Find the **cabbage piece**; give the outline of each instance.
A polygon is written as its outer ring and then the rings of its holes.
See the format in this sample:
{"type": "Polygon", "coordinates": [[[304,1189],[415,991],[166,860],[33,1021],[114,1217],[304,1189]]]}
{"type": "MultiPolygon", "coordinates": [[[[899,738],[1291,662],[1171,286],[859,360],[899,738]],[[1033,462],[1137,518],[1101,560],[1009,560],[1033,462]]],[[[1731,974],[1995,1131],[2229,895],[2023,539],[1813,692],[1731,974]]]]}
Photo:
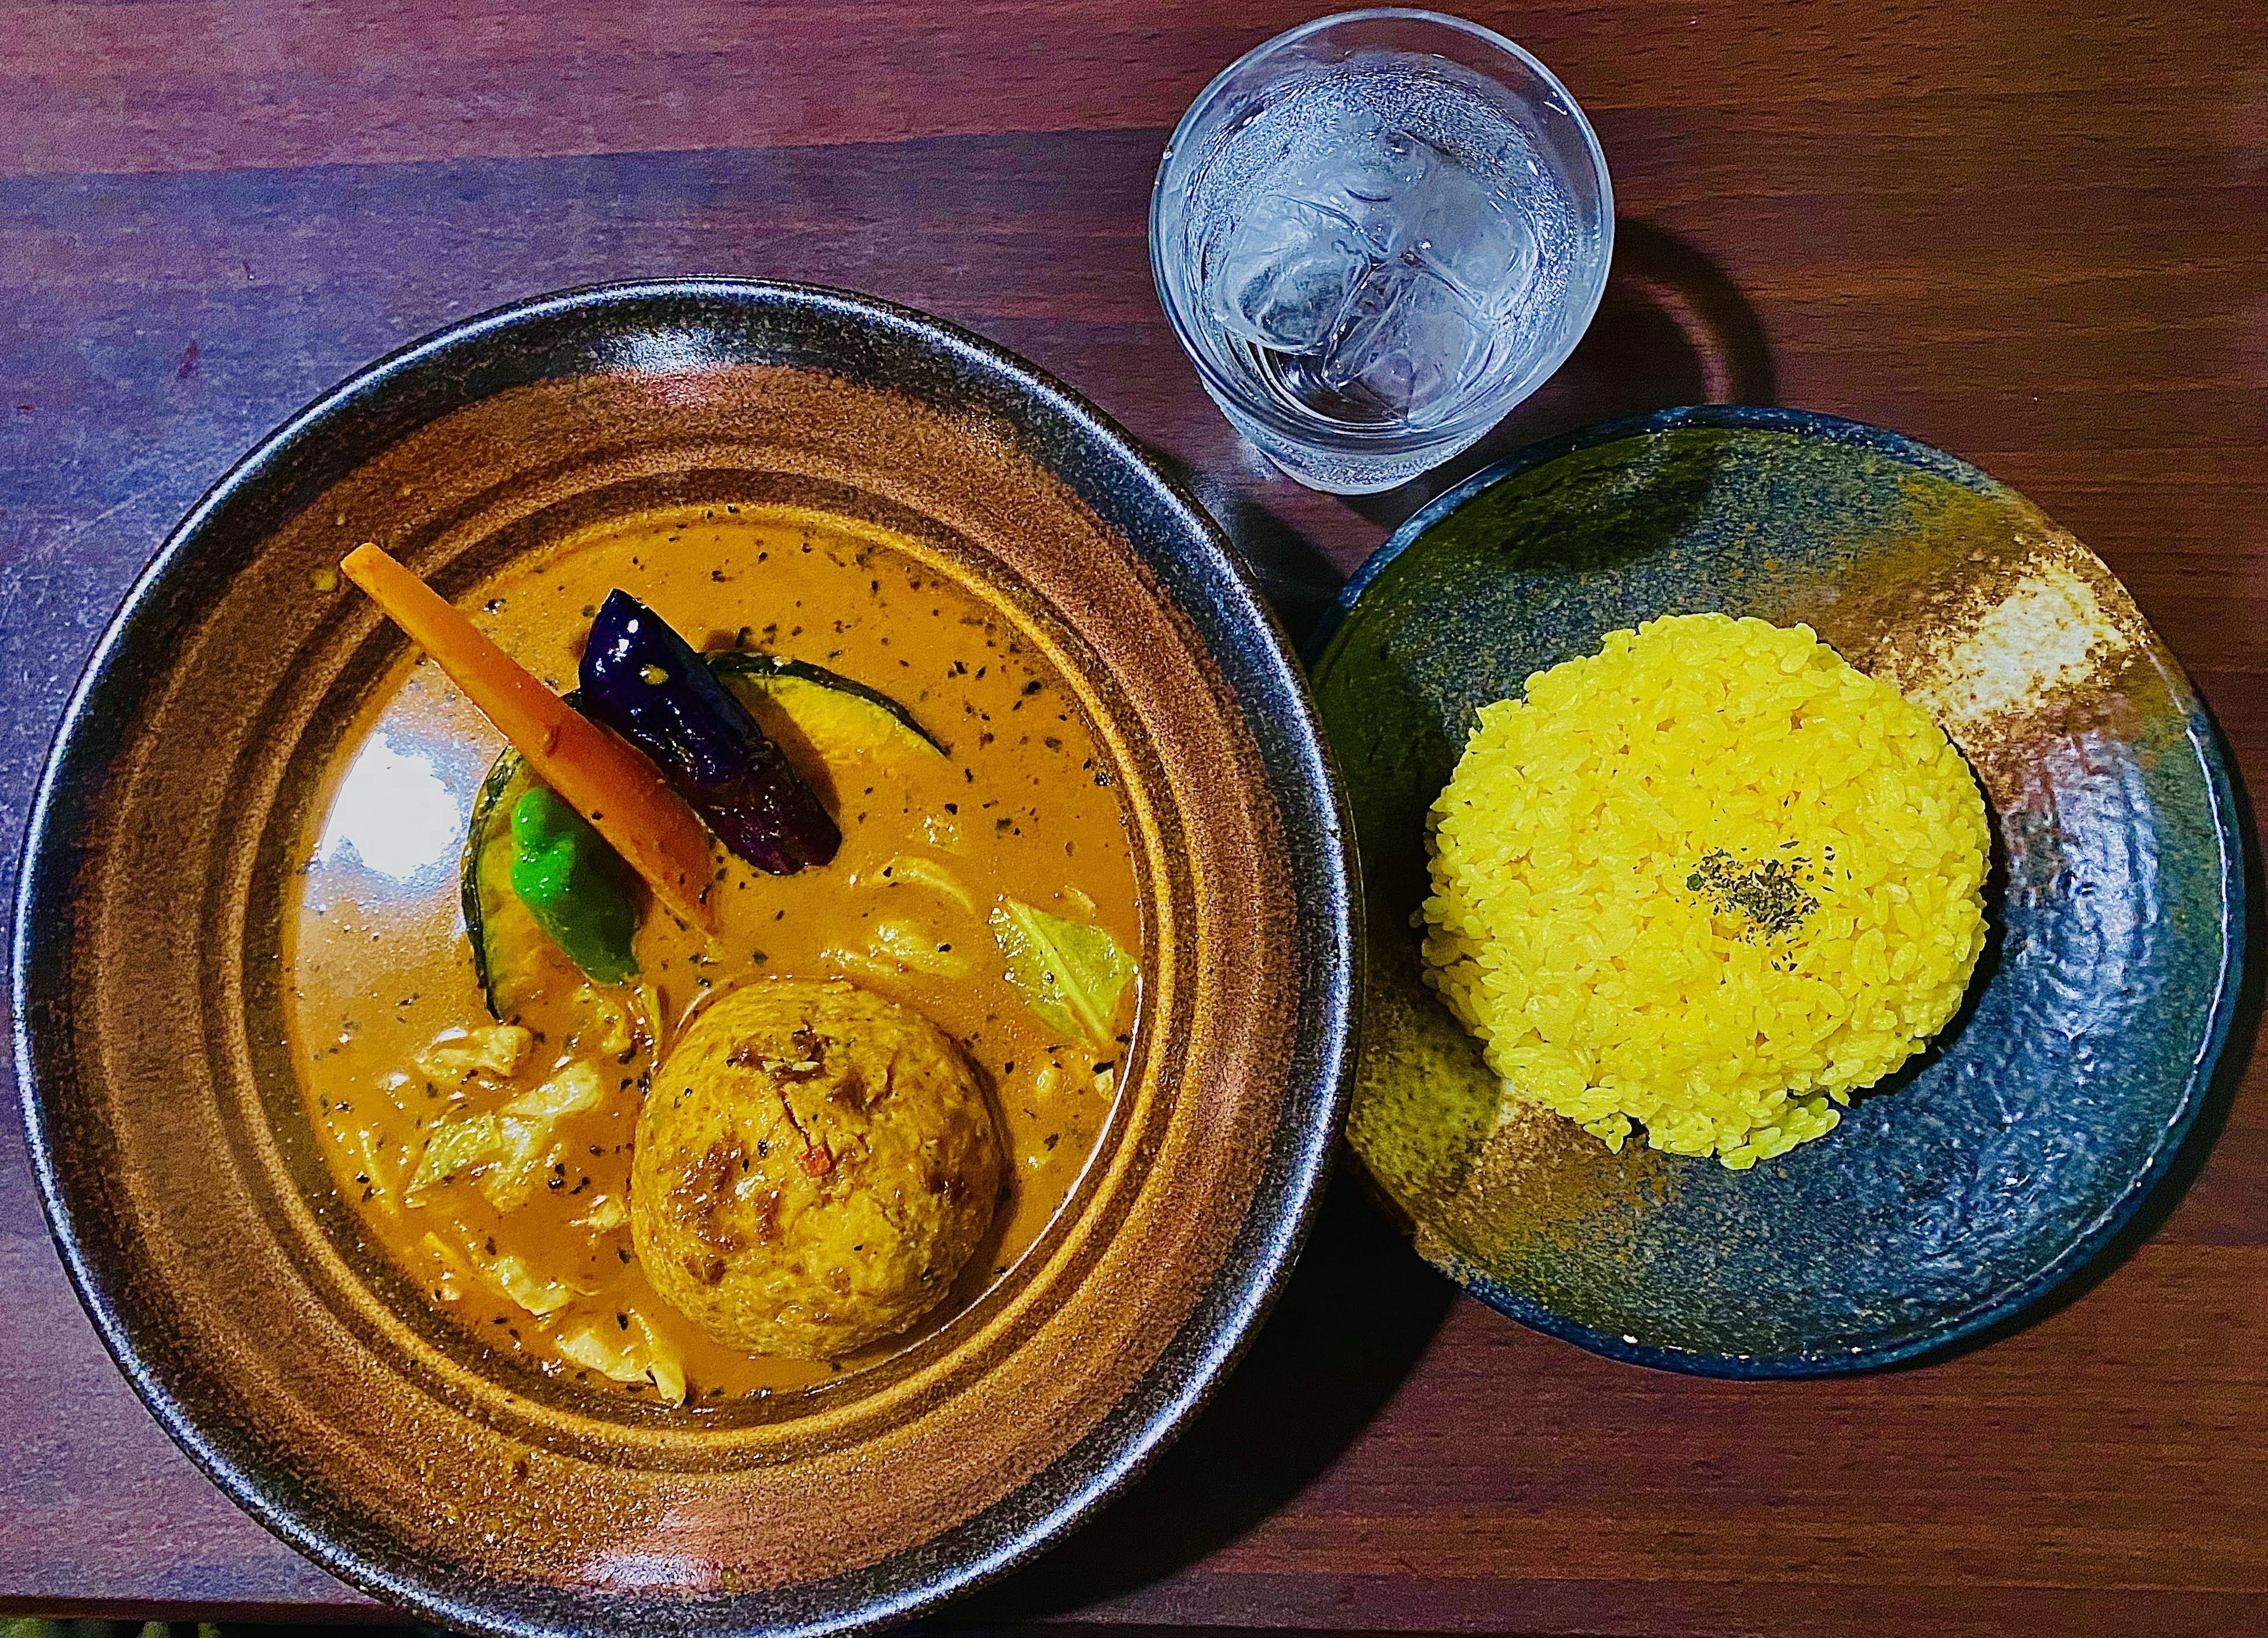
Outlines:
{"type": "Polygon", "coordinates": [[[1035,1015],[1068,1039],[1085,1037],[1101,1046],[1110,1044],[1122,999],[1137,970],[1132,961],[1103,928],[1072,922],[1013,898],[1004,897],[990,913],[990,925],[1006,963],[1006,980],[1035,1015]]]}
{"type": "Polygon", "coordinates": [[[403,1191],[406,1204],[419,1205],[428,1192],[449,1181],[460,1172],[495,1160],[501,1146],[501,1121],[496,1115],[483,1114],[445,1122],[434,1128],[416,1168],[403,1191]]]}
{"type": "Polygon", "coordinates": [[[644,1369],[632,1361],[628,1346],[617,1346],[594,1324],[561,1336],[555,1345],[559,1354],[571,1362],[622,1382],[644,1380],[644,1369]]]}
{"type": "Polygon", "coordinates": [[[585,1060],[569,1065],[541,1085],[504,1106],[504,1116],[551,1121],[569,1114],[586,1111],[596,1107],[603,1096],[604,1085],[597,1067],[585,1060]]]}
{"type": "Polygon", "coordinates": [[[482,1173],[475,1186],[500,1211],[514,1210],[533,1197],[541,1179],[549,1151],[549,1123],[498,1117],[495,1163],[482,1173]]]}
{"type": "Polygon", "coordinates": [[[681,1357],[637,1310],[628,1310],[629,1329],[593,1323],[560,1338],[556,1346],[561,1355],[572,1362],[624,1383],[652,1383],[662,1404],[681,1404],[688,1390],[681,1357]]]}
{"type": "Polygon", "coordinates": [[[658,1399],[663,1404],[681,1405],[687,1397],[688,1384],[681,1361],[674,1349],[668,1347],[649,1333],[647,1375],[656,1388],[658,1399]]]}
{"type": "Polygon", "coordinates": [[[455,1302],[463,1295],[460,1288],[476,1279],[541,1321],[585,1293],[563,1283],[537,1279],[521,1257],[509,1253],[490,1258],[472,1245],[460,1224],[454,1230],[458,1244],[433,1231],[423,1236],[422,1245],[442,1267],[442,1282],[436,1295],[445,1301],[455,1302]]]}
{"type": "Polygon", "coordinates": [[[519,1256],[507,1253],[496,1258],[482,1270],[483,1279],[496,1290],[541,1320],[569,1304],[577,1294],[573,1288],[560,1282],[538,1280],[519,1256]]]}
{"type": "Polygon", "coordinates": [[[454,1302],[463,1295],[462,1287],[471,1280],[472,1272],[463,1254],[436,1233],[427,1232],[420,1243],[441,1266],[441,1277],[434,1290],[435,1296],[442,1301],[454,1302]]]}
{"type": "Polygon", "coordinates": [[[475,1186],[500,1211],[512,1210],[532,1198],[555,1152],[554,1132],[558,1118],[595,1108],[603,1097],[604,1083],[594,1066],[579,1061],[566,1067],[541,1086],[507,1103],[501,1113],[475,1114],[444,1122],[435,1129],[416,1170],[403,1192],[406,1204],[419,1205],[426,1195],[465,1172],[482,1168],[475,1186]]]}
{"type": "Polygon", "coordinates": [[[584,1228],[594,1234],[609,1232],[626,1226],[630,1221],[630,1214],[625,1202],[619,1197],[601,1193],[583,1216],[571,1221],[570,1226],[584,1228]]]}
{"type": "Polygon", "coordinates": [[[976,907],[968,889],[954,874],[939,863],[915,854],[902,854],[893,857],[876,873],[868,873],[863,879],[863,886],[878,887],[902,884],[921,888],[949,900],[973,914],[976,907]]]}
{"type": "Polygon", "coordinates": [[[504,1079],[516,1074],[532,1044],[532,1032],[518,1025],[504,1024],[445,1032],[416,1057],[416,1066],[429,1079],[439,1084],[457,1084],[477,1074],[504,1079]]]}
{"type": "Polygon", "coordinates": [[[879,957],[906,968],[945,977],[962,977],[972,970],[968,956],[953,948],[949,941],[939,941],[909,920],[895,919],[875,922],[871,932],[870,948],[879,957]]]}
{"type": "Polygon", "coordinates": [[[628,1055],[637,1043],[635,1023],[630,1009],[604,990],[588,983],[581,987],[578,998],[603,1033],[593,1045],[599,1052],[620,1058],[628,1055]]]}

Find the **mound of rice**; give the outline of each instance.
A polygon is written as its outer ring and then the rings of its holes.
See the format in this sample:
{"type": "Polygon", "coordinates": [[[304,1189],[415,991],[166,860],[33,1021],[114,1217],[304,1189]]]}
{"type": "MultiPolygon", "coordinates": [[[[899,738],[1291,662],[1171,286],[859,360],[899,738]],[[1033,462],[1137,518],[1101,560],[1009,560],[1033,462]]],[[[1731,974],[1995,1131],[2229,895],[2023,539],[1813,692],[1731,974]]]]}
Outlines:
{"type": "Polygon", "coordinates": [[[1426,978],[1477,1038],[1508,1093],[1545,1104],[1618,1148],[1636,1122],[1653,1147],[1744,1168],[1831,1131],[1849,1095],[1895,1070],[1955,1012],[1983,943],[1988,835],[1981,796],[1962,757],[1924,710],[1852,668],[1808,629],[1696,614],[1662,618],[1607,637],[1602,653],[1530,676],[1525,697],[1486,706],[1432,817],[1432,896],[1425,905],[1426,978]]]}

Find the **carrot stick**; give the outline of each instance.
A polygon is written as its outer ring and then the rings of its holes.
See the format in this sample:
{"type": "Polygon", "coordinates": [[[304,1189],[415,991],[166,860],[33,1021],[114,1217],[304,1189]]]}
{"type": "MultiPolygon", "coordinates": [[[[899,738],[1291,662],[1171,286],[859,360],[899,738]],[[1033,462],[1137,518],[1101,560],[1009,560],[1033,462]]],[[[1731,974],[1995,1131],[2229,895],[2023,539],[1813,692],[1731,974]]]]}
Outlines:
{"type": "Polygon", "coordinates": [[[705,895],[712,875],[708,835],[698,818],[645,756],[568,705],[418,578],[374,543],[364,543],[346,557],[341,569],[453,681],[522,755],[542,781],[578,809],[652,888],[659,901],[681,919],[710,932],[717,925],[705,895]]]}

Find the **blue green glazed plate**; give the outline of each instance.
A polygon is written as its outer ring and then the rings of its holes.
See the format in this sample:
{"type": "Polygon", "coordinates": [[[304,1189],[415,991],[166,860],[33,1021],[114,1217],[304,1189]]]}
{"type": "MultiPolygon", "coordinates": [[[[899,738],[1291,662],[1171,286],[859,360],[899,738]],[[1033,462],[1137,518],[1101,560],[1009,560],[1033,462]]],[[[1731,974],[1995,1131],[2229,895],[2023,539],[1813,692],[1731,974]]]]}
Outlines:
{"type": "Polygon", "coordinates": [[[1345,589],[1311,653],[1314,689],[1347,784],[1366,886],[1369,970],[1349,1141],[1429,1261],[1506,1315],[1611,1357],[1709,1376],[1774,1378],[1868,1369],[1926,1354],[2008,1318],[2084,1265],[2134,1214],[2192,1125],[2228,1027],[2242,963],[2242,859],[2229,778],[2214,731],[2177,665],[2103,564],[2018,494],[1962,461],[1880,428],[1786,410],[1708,406],[1591,428],[1513,456],[1440,498],[1401,529],[1345,589]],[[1530,674],[1597,649],[1606,634],[1662,614],[1706,611],[1810,625],[1852,663],[1928,705],[1977,772],[1995,822],[1989,941],[1961,1013],[1926,1051],[1852,1105],[1833,1133],[1743,1172],[1629,1143],[1614,1154],[1578,1126],[1504,1092],[1469,1038],[1424,983],[1413,915],[1426,892],[1425,810],[1449,777],[1478,706],[1521,693],[1530,674]]]}

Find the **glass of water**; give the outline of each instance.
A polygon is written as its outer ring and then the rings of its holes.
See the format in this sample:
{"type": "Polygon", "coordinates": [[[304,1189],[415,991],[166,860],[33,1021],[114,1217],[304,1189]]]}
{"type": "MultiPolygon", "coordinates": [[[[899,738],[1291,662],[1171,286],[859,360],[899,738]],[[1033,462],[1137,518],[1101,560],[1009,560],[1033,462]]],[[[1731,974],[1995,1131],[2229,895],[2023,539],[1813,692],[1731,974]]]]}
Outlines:
{"type": "Polygon", "coordinates": [[[1383,8],[1329,17],[1268,41],[1220,73],[1184,115],[1165,152],[1153,192],[1149,243],[1160,301],[1206,388],[1235,427],[1299,482],[1350,494],[1391,489],[1466,448],[1557,369],[1579,340],[1600,301],[1610,261],[1614,209],[1603,154],[1587,121],[1563,85],[1531,55],[1491,30],[1440,13],[1383,8]]]}

